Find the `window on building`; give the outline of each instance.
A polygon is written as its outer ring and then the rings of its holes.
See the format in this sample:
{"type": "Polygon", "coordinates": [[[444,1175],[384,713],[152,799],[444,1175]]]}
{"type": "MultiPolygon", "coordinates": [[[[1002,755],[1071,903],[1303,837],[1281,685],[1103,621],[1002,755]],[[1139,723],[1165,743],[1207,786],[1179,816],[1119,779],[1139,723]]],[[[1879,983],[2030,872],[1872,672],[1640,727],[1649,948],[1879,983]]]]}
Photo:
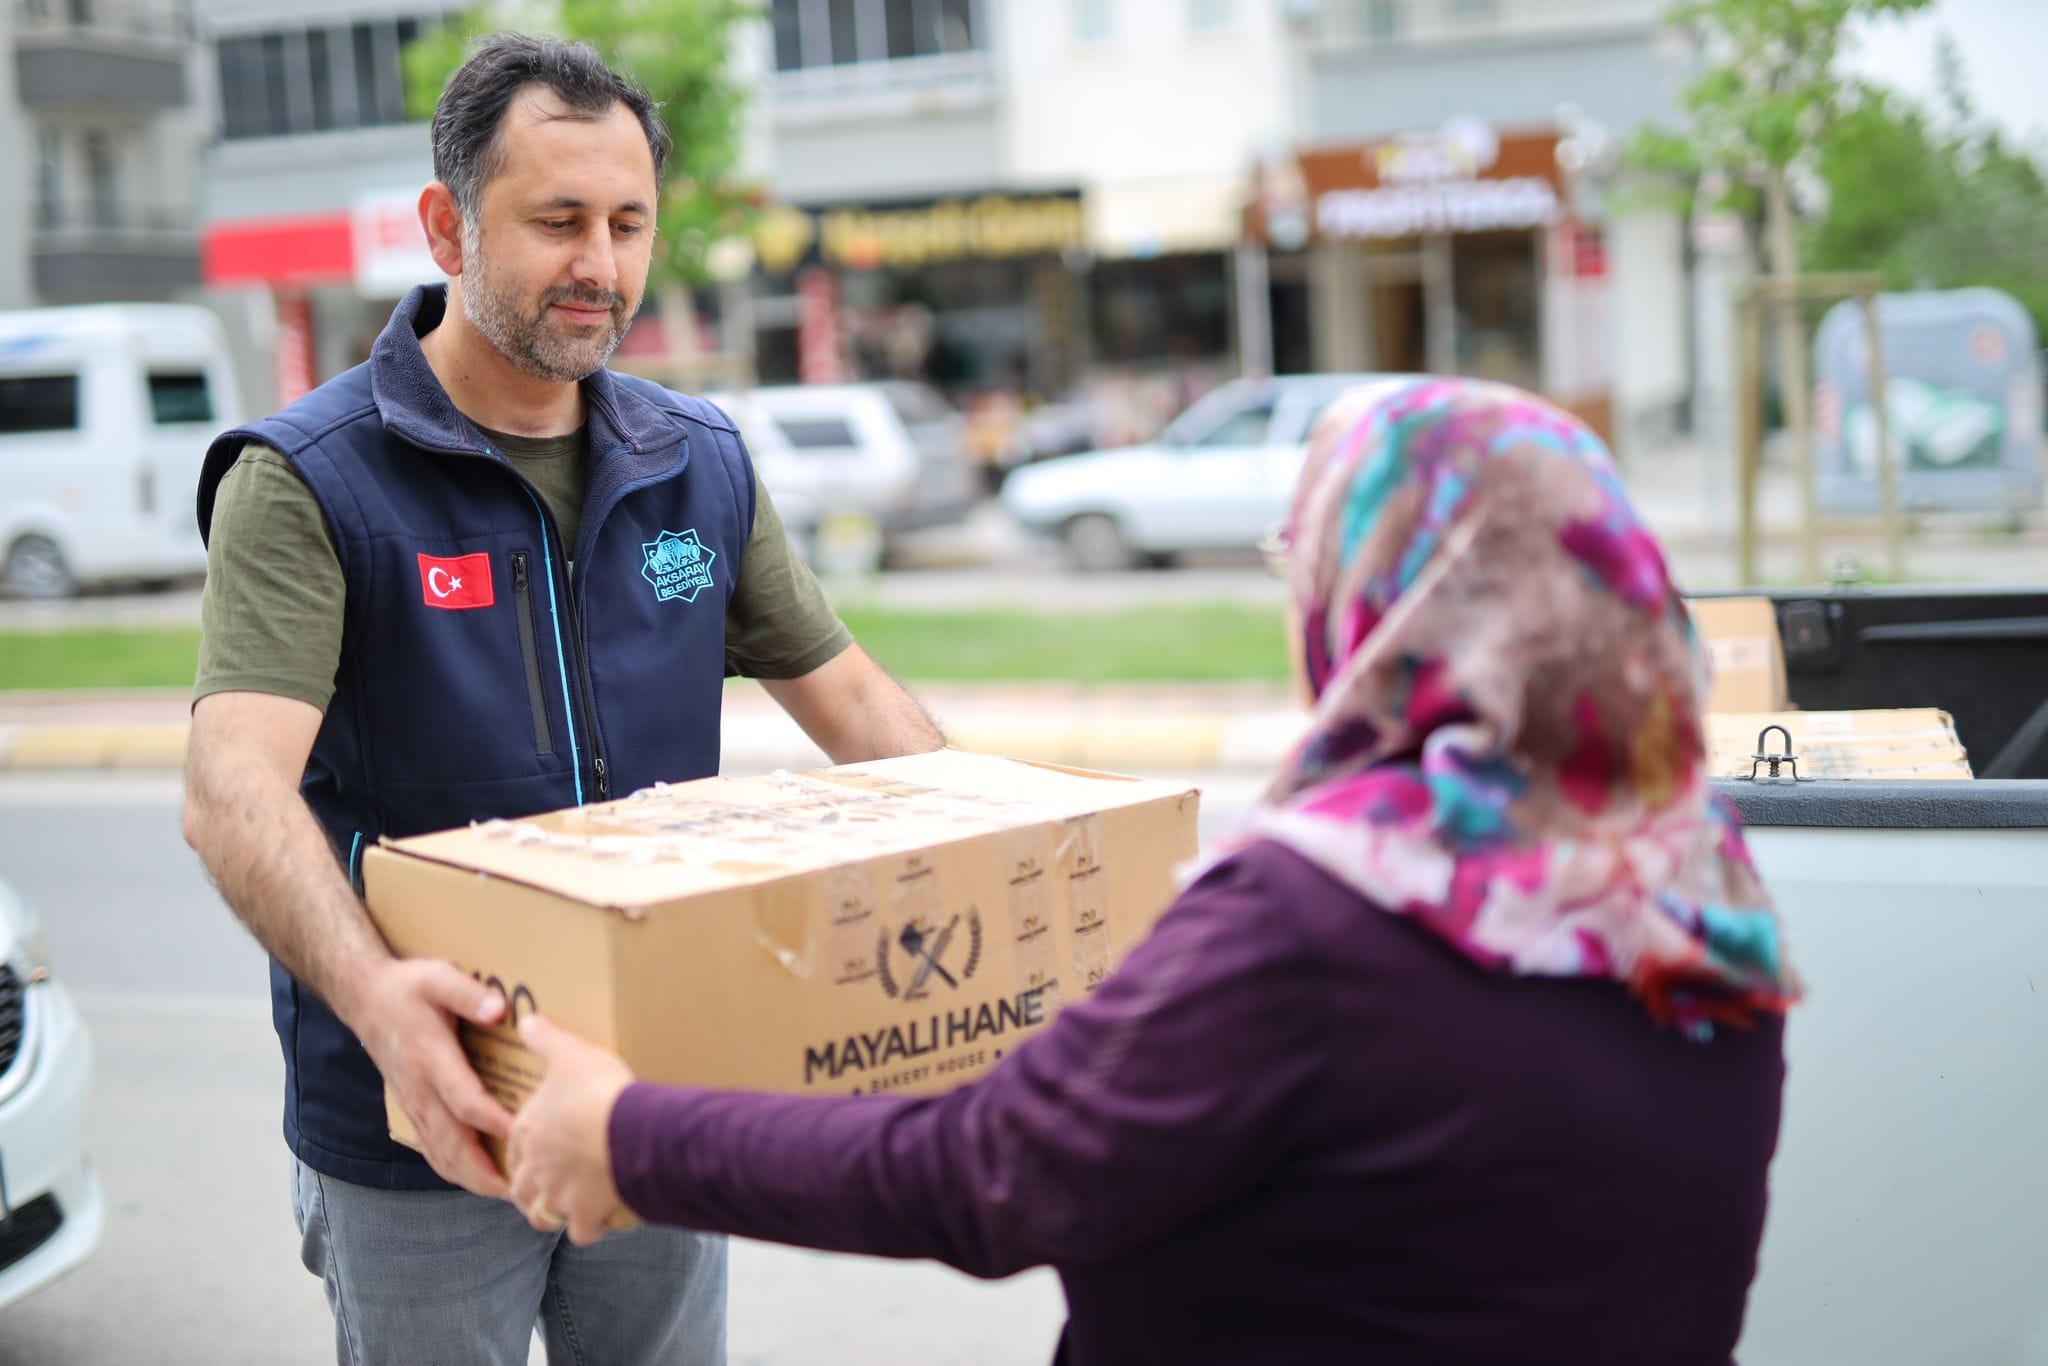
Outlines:
{"type": "Polygon", "coordinates": [[[79,377],[75,374],[0,377],[0,435],[72,430],[79,428],[79,377]]]}
{"type": "Polygon", "coordinates": [[[936,0],[936,41],[940,52],[964,52],[980,46],[979,33],[973,19],[974,0],[936,0]]]}
{"type": "Polygon", "coordinates": [[[84,135],[82,145],[91,224],[96,228],[108,229],[120,226],[123,216],[115,151],[111,135],[103,129],[90,129],[84,135]]]}
{"type": "Polygon", "coordinates": [[[802,28],[799,0],[775,0],[772,15],[775,49],[775,63],[778,70],[798,69],[804,66],[802,28]]]}
{"type": "Polygon", "coordinates": [[[330,131],[337,128],[335,98],[334,66],[329,31],[322,29],[307,31],[305,39],[309,78],[308,90],[312,127],[314,131],[330,131]]]}
{"type": "Polygon", "coordinates": [[[214,414],[207,378],[203,373],[188,372],[152,373],[148,377],[149,399],[153,422],[158,425],[213,422],[214,414]]]}
{"type": "Polygon", "coordinates": [[[1235,0],[1189,0],[1188,10],[1190,28],[1197,31],[1215,31],[1230,27],[1235,22],[1235,0]]]}
{"type": "Polygon", "coordinates": [[[857,5],[857,0],[827,0],[828,25],[830,34],[830,62],[834,65],[847,65],[861,60],[859,23],[857,9],[866,7],[857,5]]]}
{"type": "Polygon", "coordinates": [[[817,67],[900,60],[976,50],[986,45],[977,16],[977,0],[773,0],[771,12],[777,70],[788,71],[817,67]]]}
{"type": "Polygon", "coordinates": [[[1114,33],[1114,17],[1112,0],[1071,0],[1071,16],[1074,41],[1081,43],[1102,43],[1110,40],[1114,33]]]}
{"type": "Polygon", "coordinates": [[[378,25],[358,22],[350,31],[358,122],[363,125],[379,124],[379,83],[378,78],[379,46],[377,40],[378,25]]]}
{"type": "Polygon", "coordinates": [[[63,145],[57,130],[45,127],[38,129],[35,221],[40,228],[54,228],[60,224],[64,216],[62,159],[63,145]]]}
{"type": "Polygon", "coordinates": [[[400,55],[437,16],[423,18],[389,19],[221,38],[216,45],[224,139],[256,138],[398,124],[406,121],[405,87],[400,55]]]}

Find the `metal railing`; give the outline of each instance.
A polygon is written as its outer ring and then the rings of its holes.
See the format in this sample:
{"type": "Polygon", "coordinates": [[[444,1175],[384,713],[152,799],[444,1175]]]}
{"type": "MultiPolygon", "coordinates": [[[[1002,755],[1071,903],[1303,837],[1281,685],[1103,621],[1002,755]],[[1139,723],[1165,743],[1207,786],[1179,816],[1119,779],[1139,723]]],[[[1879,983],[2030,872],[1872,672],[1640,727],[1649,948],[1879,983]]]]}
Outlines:
{"type": "Polygon", "coordinates": [[[31,221],[37,234],[44,236],[150,238],[194,235],[198,228],[197,214],[193,206],[138,202],[126,199],[98,200],[59,200],[39,199],[33,204],[31,221]]]}
{"type": "Polygon", "coordinates": [[[164,43],[185,43],[194,40],[195,30],[190,0],[69,0],[12,0],[17,35],[78,35],[94,37],[137,38],[164,43]]]}
{"type": "Polygon", "coordinates": [[[807,105],[838,100],[911,95],[939,90],[973,91],[993,88],[996,72],[989,52],[983,49],[895,59],[787,69],[774,73],[773,96],[780,105],[807,105]]]}
{"type": "Polygon", "coordinates": [[[1315,19],[1315,41],[1326,47],[1370,47],[1563,35],[1574,31],[1655,25],[1672,7],[1672,0],[1322,0],[1315,19]]]}

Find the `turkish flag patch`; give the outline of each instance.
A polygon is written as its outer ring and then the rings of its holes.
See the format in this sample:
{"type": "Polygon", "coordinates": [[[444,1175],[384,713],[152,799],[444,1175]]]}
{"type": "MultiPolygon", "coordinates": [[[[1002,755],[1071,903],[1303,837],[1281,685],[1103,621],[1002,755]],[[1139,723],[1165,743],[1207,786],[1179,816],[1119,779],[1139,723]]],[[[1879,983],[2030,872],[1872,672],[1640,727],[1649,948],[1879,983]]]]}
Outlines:
{"type": "Polygon", "coordinates": [[[454,610],[491,607],[494,601],[490,559],[485,552],[450,558],[435,557],[422,553],[417,555],[424,603],[432,607],[454,610]]]}

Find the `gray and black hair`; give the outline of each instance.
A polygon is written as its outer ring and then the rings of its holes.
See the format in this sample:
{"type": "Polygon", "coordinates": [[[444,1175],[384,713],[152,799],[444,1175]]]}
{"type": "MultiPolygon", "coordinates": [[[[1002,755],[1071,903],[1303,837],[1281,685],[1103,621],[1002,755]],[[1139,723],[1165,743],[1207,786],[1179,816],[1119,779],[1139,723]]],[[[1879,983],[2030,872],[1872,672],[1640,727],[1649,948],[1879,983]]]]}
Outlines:
{"type": "Polygon", "coordinates": [[[485,183],[502,168],[503,153],[499,137],[507,108],[518,91],[532,85],[544,86],[578,116],[601,117],[622,104],[637,118],[648,140],[658,185],[673,142],[654,101],[642,86],[612,70],[591,46],[554,37],[499,32],[479,39],[464,64],[449,80],[437,104],[431,127],[434,174],[451,189],[464,218],[474,223],[485,183]]]}

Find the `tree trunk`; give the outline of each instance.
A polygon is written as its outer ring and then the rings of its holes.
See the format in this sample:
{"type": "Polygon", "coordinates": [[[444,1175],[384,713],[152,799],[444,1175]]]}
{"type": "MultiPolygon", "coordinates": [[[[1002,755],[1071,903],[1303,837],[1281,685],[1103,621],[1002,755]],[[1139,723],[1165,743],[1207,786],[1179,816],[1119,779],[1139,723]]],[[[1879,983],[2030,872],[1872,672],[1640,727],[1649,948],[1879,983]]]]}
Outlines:
{"type": "MultiPolygon", "coordinates": [[[[1801,503],[1800,570],[1802,585],[1818,585],[1821,580],[1820,524],[1810,413],[1811,393],[1807,349],[1799,302],[1788,294],[1776,306],[1784,414],[1792,444],[1801,503]]],[[[1800,274],[1789,193],[1783,169],[1773,169],[1765,181],[1766,230],[1773,274],[1788,287],[1800,274]]]]}
{"type": "Polygon", "coordinates": [[[697,317],[690,289],[673,279],[665,279],[656,287],[666,349],[667,382],[679,392],[694,392],[698,357],[697,317]]]}

